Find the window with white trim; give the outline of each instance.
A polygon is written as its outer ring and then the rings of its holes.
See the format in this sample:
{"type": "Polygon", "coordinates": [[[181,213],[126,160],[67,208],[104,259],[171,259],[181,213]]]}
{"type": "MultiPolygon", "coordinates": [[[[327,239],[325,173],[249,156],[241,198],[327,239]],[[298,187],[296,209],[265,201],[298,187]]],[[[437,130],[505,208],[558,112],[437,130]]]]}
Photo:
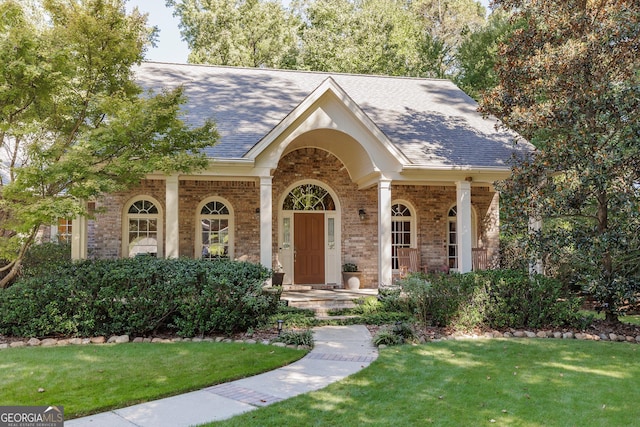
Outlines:
{"type": "Polygon", "coordinates": [[[161,219],[158,207],[154,202],[146,198],[142,198],[131,203],[128,208],[125,217],[126,232],[125,240],[127,252],[124,256],[133,257],[140,255],[144,255],[159,256],[159,247],[161,224],[161,219]]]}
{"type": "Polygon", "coordinates": [[[198,217],[199,233],[198,251],[202,259],[228,259],[232,258],[233,238],[232,214],[229,207],[225,202],[216,199],[207,202],[201,206],[198,217]]]}
{"type": "Polygon", "coordinates": [[[416,232],[415,227],[415,218],[407,205],[403,203],[392,204],[391,214],[392,256],[392,269],[399,269],[397,253],[398,248],[408,248],[416,246],[415,237],[416,232]]]}

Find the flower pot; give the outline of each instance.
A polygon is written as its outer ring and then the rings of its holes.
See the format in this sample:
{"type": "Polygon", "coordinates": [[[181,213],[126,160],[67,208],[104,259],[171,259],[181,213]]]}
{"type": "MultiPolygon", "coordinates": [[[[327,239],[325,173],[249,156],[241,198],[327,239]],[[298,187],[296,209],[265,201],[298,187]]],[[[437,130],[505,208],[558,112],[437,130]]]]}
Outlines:
{"type": "Polygon", "coordinates": [[[343,285],[345,289],[356,290],[360,288],[361,284],[361,278],[362,272],[358,271],[354,272],[342,272],[343,278],[343,285]]]}
{"type": "Polygon", "coordinates": [[[272,276],[272,286],[282,286],[285,273],[281,272],[277,272],[279,273],[273,273],[272,276]]]}

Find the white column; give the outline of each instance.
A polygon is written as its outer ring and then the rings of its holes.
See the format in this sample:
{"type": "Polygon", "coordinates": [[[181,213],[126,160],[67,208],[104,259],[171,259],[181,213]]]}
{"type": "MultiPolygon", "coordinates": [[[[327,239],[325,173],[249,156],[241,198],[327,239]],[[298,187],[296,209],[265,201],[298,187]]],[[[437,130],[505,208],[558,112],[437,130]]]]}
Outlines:
{"type": "Polygon", "coordinates": [[[87,252],[88,230],[87,217],[83,216],[78,216],[72,221],[71,244],[71,259],[76,260],[87,259],[87,252]]]}
{"type": "Polygon", "coordinates": [[[166,249],[165,258],[179,258],[179,182],[178,175],[174,174],[166,178],[166,234],[166,243],[165,245],[166,249]]]}
{"type": "Polygon", "coordinates": [[[456,181],[457,199],[457,214],[456,218],[457,222],[457,242],[458,272],[463,273],[472,271],[472,224],[471,201],[471,189],[470,182],[466,181],[456,181]]]}
{"type": "Polygon", "coordinates": [[[378,225],[379,233],[378,274],[378,283],[379,287],[392,284],[392,258],[391,211],[391,180],[385,179],[381,179],[378,184],[378,225]]]}
{"type": "Polygon", "coordinates": [[[272,177],[270,176],[260,178],[260,261],[263,266],[269,268],[273,268],[272,261],[273,254],[272,233],[272,210],[273,206],[272,197],[272,177]]]}

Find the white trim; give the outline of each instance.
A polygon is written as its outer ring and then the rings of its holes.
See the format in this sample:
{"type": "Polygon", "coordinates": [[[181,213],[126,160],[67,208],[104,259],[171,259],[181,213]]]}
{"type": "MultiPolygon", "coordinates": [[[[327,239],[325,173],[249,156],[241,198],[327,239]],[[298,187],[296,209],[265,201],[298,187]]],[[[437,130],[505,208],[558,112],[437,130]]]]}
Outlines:
{"type": "Polygon", "coordinates": [[[260,211],[259,215],[260,219],[260,260],[262,265],[269,269],[274,268],[273,251],[272,223],[273,207],[272,184],[272,177],[270,176],[260,178],[260,211]]]}
{"type": "MultiPolygon", "coordinates": [[[[418,241],[418,234],[417,230],[418,226],[417,222],[418,222],[417,210],[415,208],[412,203],[405,199],[393,199],[391,202],[391,206],[398,204],[405,206],[410,212],[410,217],[395,217],[392,215],[390,219],[391,223],[396,222],[400,222],[409,220],[411,225],[410,236],[410,248],[419,248],[418,241]]],[[[398,272],[398,270],[393,270],[394,274],[398,272]]],[[[393,253],[392,255],[392,268],[393,266],[393,253]]],[[[392,240],[392,248],[393,246],[393,238],[392,240]]],[[[393,226],[392,228],[392,235],[393,233],[393,226]]]]}
{"type": "Polygon", "coordinates": [[[457,244],[458,272],[463,273],[472,271],[472,220],[471,197],[471,187],[469,181],[456,181],[456,191],[457,201],[456,205],[457,215],[457,244]]]}
{"type": "Polygon", "coordinates": [[[379,179],[378,186],[378,222],[379,238],[378,263],[378,286],[381,287],[392,284],[392,257],[391,248],[392,244],[391,229],[391,212],[392,202],[391,179],[379,179]]]}
{"type": "Polygon", "coordinates": [[[165,181],[166,203],[166,258],[179,258],[179,252],[179,182],[178,175],[174,174],[166,177],[165,181]]]}

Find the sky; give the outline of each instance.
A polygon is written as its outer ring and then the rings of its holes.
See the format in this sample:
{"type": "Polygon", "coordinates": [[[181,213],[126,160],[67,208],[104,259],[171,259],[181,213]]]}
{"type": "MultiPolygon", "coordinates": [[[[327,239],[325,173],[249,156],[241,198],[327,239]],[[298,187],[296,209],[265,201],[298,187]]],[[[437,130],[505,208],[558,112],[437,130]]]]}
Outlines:
{"type": "MultiPolygon", "coordinates": [[[[164,0],[129,0],[127,3],[127,11],[137,7],[142,13],[148,13],[148,25],[158,26],[159,31],[157,47],[153,48],[149,48],[146,54],[146,59],[150,61],[180,63],[186,63],[188,55],[188,48],[186,43],[181,40],[180,31],[178,27],[180,20],[172,15],[173,9],[166,6],[164,0]]],[[[488,9],[489,0],[479,0],[488,9]]]]}

